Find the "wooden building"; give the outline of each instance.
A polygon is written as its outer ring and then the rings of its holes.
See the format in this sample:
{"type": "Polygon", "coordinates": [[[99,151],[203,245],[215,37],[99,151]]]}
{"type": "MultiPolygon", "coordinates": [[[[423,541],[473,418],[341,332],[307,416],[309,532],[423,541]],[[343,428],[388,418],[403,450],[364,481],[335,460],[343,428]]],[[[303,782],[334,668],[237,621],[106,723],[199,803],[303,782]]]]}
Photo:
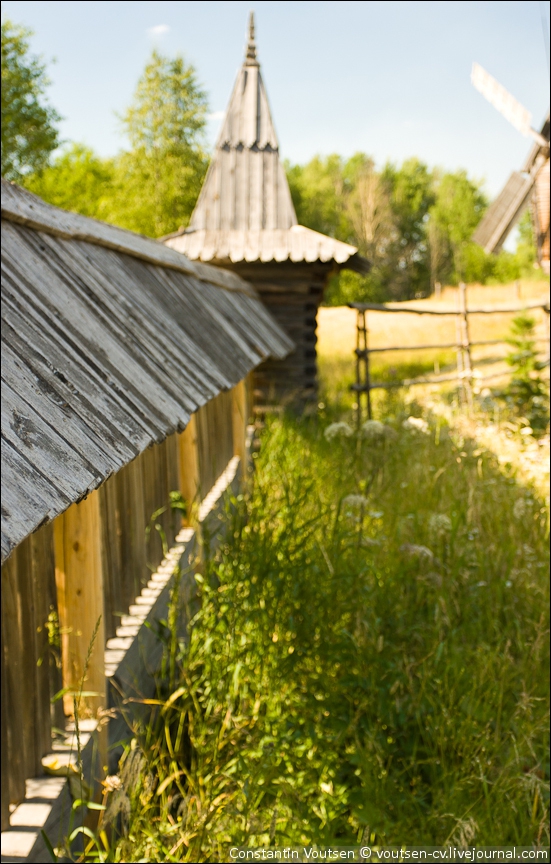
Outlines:
{"type": "Polygon", "coordinates": [[[165,238],[165,243],[196,261],[207,262],[232,270],[253,284],[269,309],[294,341],[296,349],[283,360],[271,359],[260,366],[255,376],[255,385],[268,397],[271,391],[278,396],[284,393],[316,394],[316,315],[328,277],[344,267],[362,272],[368,269],[368,263],[359,256],[356,248],[297,224],[297,219],[284,169],[280,159],[279,146],[257,57],[252,12],[245,60],[239,72],[207,175],[189,226],[165,238]]]}
{"type": "Polygon", "coordinates": [[[168,575],[167,549],[177,548],[172,566],[194,532],[181,536],[183,501],[189,521],[198,501],[204,503],[245,457],[246,426],[250,409],[250,373],[268,357],[282,359],[293,346],[250,286],[236,274],[191,261],[163,244],[103,223],[57,209],[16,186],[2,180],[2,705],[2,830],[9,828],[10,810],[28,795],[30,779],[42,774],[42,758],[52,751],[52,724],[59,726],[73,710],[73,695],[81,685],[88,652],[96,630],[84,688],[92,694],[82,702],[91,717],[107,702],[104,646],[114,639],[111,674],[117,675],[117,648],[128,648],[145,620],[131,604],[157,596],[165,587],[151,575],[162,561],[168,575]],[[51,695],[63,689],[66,695],[51,708],[51,695]]]}
{"type": "Polygon", "coordinates": [[[548,275],[550,270],[550,121],[548,113],[539,133],[534,133],[537,137],[520,172],[513,172],[501,192],[492,203],[474,233],[473,239],[489,253],[496,253],[500,251],[507,237],[526,209],[530,209],[538,262],[544,272],[548,275]]]}

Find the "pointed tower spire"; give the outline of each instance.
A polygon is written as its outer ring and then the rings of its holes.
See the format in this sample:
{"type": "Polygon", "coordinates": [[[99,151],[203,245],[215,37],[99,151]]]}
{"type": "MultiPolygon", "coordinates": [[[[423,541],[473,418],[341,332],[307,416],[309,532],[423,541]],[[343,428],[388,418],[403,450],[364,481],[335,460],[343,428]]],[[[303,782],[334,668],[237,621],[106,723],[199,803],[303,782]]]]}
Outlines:
{"type": "Polygon", "coordinates": [[[254,12],[252,10],[249,15],[248,36],[248,40],[245,59],[245,66],[259,66],[256,56],[254,12]]]}

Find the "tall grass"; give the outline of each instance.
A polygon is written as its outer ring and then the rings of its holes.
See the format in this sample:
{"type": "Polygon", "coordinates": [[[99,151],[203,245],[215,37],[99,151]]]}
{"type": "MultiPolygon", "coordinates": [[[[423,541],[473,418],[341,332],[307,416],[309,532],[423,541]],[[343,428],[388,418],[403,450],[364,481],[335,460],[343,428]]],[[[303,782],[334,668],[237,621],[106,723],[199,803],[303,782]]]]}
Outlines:
{"type": "Polygon", "coordinates": [[[112,823],[113,843],[105,861],[226,861],[228,846],[373,841],[392,843],[548,844],[548,602],[546,513],[535,493],[502,473],[493,455],[460,438],[438,418],[404,428],[399,410],[383,429],[372,425],[363,439],[341,426],[330,441],[323,433],[330,420],[280,418],[265,429],[251,489],[228,509],[225,540],[197,577],[202,601],[186,643],[179,644],[173,682],[159,678],[159,695],[147,727],[139,728],[121,767],[122,787],[114,793],[104,824],[112,823]]]}

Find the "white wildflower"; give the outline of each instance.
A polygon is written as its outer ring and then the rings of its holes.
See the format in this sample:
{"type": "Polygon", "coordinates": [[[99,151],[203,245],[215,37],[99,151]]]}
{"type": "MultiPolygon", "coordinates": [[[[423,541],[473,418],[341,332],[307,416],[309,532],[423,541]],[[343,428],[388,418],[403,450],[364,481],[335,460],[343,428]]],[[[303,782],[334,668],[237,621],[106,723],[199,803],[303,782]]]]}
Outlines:
{"type": "Polygon", "coordinates": [[[404,428],[410,431],[420,432],[424,434],[430,434],[430,430],[427,422],[423,419],[410,416],[402,424],[404,428]]]}
{"type": "Polygon", "coordinates": [[[431,533],[437,536],[445,535],[451,532],[452,528],[452,524],[450,518],[444,514],[432,514],[429,520],[429,529],[431,533]]]}
{"type": "Polygon", "coordinates": [[[434,554],[430,549],[422,545],[410,544],[405,544],[400,547],[400,552],[408,557],[417,558],[423,561],[430,562],[434,561],[434,554]]]}
{"type": "Polygon", "coordinates": [[[113,792],[122,788],[122,783],[121,778],[117,775],[108,775],[103,782],[103,785],[108,792],[113,792]]]}
{"type": "Polygon", "coordinates": [[[349,438],[354,434],[352,428],[345,422],[337,422],[329,425],[324,432],[324,436],[328,442],[338,438],[342,437],[349,438]]]}
{"type": "Polygon", "coordinates": [[[383,438],[385,435],[385,424],[376,420],[368,420],[361,426],[362,437],[370,439],[374,439],[383,438]]]}
{"type": "Polygon", "coordinates": [[[526,515],[528,510],[527,503],[524,498],[518,498],[513,507],[513,515],[515,519],[519,520],[523,519],[526,515]]]}
{"type": "Polygon", "coordinates": [[[368,504],[368,500],[365,496],[358,494],[352,494],[345,497],[342,502],[343,506],[352,509],[357,508],[364,507],[368,504]]]}
{"type": "Polygon", "coordinates": [[[361,436],[366,439],[372,441],[381,441],[385,439],[391,439],[396,437],[396,431],[391,427],[377,420],[368,420],[361,426],[361,436]]]}

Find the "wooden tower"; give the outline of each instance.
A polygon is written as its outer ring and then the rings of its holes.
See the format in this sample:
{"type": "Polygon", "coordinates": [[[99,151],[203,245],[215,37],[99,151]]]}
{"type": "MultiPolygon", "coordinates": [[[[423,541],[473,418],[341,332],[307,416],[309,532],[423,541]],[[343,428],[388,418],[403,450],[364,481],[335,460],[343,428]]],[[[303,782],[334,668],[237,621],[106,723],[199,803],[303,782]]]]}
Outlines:
{"type": "Polygon", "coordinates": [[[295,350],[284,360],[268,360],[256,371],[255,388],[266,400],[293,396],[301,401],[316,396],[316,315],[328,277],[344,267],[366,273],[370,265],[358,255],[356,248],[298,224],[279,150],[279,146],[257,57],[253,16],[251,12],[245,58],[237,78],[209,169],[189,226],[163,239],[167,244],[191,258],[231,269],[254,285],[266,305],[295,343],[295,350]]]}

